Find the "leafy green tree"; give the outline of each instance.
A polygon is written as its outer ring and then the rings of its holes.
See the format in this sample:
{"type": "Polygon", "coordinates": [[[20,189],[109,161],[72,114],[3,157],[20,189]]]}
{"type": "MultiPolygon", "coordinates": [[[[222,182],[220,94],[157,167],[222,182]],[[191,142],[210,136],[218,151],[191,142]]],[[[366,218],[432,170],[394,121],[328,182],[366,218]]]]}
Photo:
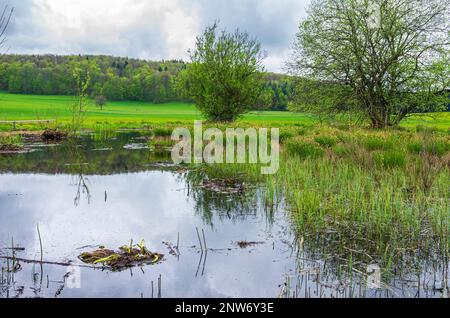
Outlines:
{"type": "Polygon", "coordinates": [[[76,99],[70,106],[70,110],[72,115],[71,130],[72,134],[76,134],[82,125],[86,117],[88,105],[87,99],[88,97],[88,91],[90,83],[90,76],[89,71],[78,66],[74,66],[72,73],[76,95],[76,99]]]}
{"type": "Polygon", "coordinates": [[[218,32],[218,24],[215,23],[204,31],[203,35],[197,38],[195,50],[190,52],[191,63],[187,67],[180,75],[180,86],[185,93],[195,101],[198,108],[209,121],[229,122],[233,121],[246,112],[258,106],[266,106],[267,102],[262,102],[260,97],[268,95],[262,93],[264,89],[263,84],[263,74],[264,68],[262,64],[264,54],[259,43],[248,35],[237,30],[233,34],[225,31],[218,32]]]}
{"type": "Polygon", "coordinates": [[[106,104],[107,100],[105,96],[103,95],[99,95],[95,97],[95,102],[96,106],[97,106],[101,109],[99,110],[103,110],[103,108],[106,104]]]}
{"type": "Polygon", "coordinates": [[[103,88],[103,92],[107,99],[112,100],[124,100],[124,91],[125,87],[122,85],[123,83],[120,77],[117,76],[113,76],[104,84],[103,88]]]}
{"type": "Polygon", "coordinates": [[[301,23],[294,46],[294,57],[290,63],[292,72],[304,78],[297,90],[298,102],[292,105],[294,110],[308,111],[331,114],[346,111],[357,112],[369,120],[373,127],[379,128],[398,125],[404,118],[416,112],[445,110],[448,100],[448,95],[445,90],[450,86],[449,40],[448,35],[450,17],[448,9],[450,5],[448,0],[409,1],[401,0],[313,0],[309,10],[309,16],[301,23]]]}
{"type": "MultiPolygon", "coordinates": [[[[73,69],[77,68],[90,74],[90,84],[87,92],[89,96],[95,99],[96,96],[103,95],[109,100],[134,100],[158,103],[172,101],[188,101],[192,103],[192,99],[182,95],[177,88],[178,79],[180,71],[187,68],[183,61],[172,61],[156,62],[107,56],[66,56],[44,55],[0,55],[0,89],[13,93],[55,95],[78,95],[74,84],[73,69]]],[[[263,96],[270,100],[270,109],[277,110],[285,110],[286,99],[290,99],[289,95],[291,84],[287,76],[267,72],[264,76],[264,90],[259,101],[254,104],[252,108],[262,107],[263,96]]]]}

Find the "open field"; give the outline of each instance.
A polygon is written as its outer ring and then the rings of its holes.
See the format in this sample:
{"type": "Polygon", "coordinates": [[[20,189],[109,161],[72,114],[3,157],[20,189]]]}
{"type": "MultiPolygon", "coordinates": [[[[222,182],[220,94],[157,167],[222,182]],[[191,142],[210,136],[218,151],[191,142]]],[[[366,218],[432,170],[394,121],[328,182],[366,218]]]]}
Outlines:
{"type": "MultiPolygon", "coordinates": [[[[140,126],[146,123],[189,122],[203,118],[193,104],[172,102],[173,103],[155,104],[131,101],[115,102],[109,102],[102,111],[90,100],[85,123],[87,127],[102,123],[123,126],[140,126]]],[[[62,123],[68,122],[71,117],[70,105],[74,103],[74,99],[69,96],[47,96],[11,94],[0,92],[0,121],[23,120],[37,120],[50,119],[62,123]]],[[[241,121],[274,125],[288,125],[294,123],[309,124],[314,122],[313,117],[306,114],[287,112],[263,111],[265,112],[253,112],[245,115],[241,121]]],[[[412,128],[423,125],[437,128],[442,131],[447,131],[450,127],[450,113],[441,114],[435,114],[435,118],[427,117],[413,117],[404,122],[403,126],[412,128]]],[[[25,125],[19,127],[26,129],[40,129],[40,125],[25,125]]],[[[9,125],[0,125],[0,130],[8,130],[9,125]]]]}
{"type": "MultiPolygon", "coordinates": [[[[102,111],[94,105],[94,101],[90,101],[88,107],[87,118],[86,125],[103,122],[107,122],[111,124],[124,123],[135,123],[150,122],[154,123],[172,121],[191,121],[197,119],[201,119],[201,115],[194,105],[188,103],[170,102],[172,103],[154,104],[134,101],[108,102],[102,111]]],[[[27,95],[0,93],[0,120],[24,120],[53,119],[62,122],[70,120],[71,116],[70,105],[74,103],[74,99],[69,96],[49,96],[27,95]]],[[[248,114],[244,117],[244,121],[255,121],[259,122],[266,121],[286,122],[311,121],[311,117],[303,114],[296,114],[289,112],[278,112],[268,111],[266,112],[256,112],[248,114]]]]}

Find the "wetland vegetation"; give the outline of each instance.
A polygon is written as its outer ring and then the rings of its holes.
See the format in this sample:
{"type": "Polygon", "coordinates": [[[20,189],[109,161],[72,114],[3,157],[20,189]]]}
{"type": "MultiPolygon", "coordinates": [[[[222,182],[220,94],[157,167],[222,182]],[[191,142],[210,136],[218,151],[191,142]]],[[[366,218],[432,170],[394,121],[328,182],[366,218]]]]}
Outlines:
{"type": "Polygon", "coordinates": [[[368,2],[319,0],[312,3],[309,17],[300,25],[289,67],[293,76],[265,73],[262,46],[247,33],[220,31],[217,21],[198,36],[189,64],[181,61],[155,62],[100,56],[0,56],[0,188],[0,297],[250,297],[316,298],[411,297],[448,298],[450,290],[450,119],[448,111],[448,51],[437,31],[446,1],[432,0],[422,11],[415,2],[380,0],[386,18],[377,29],[367,24],[368,2]],[[185,127],[193,134],[194,120],[204,120],[202,130],[214,128],[225,142],[223,132],[230,128],[279,128],[279,171],[263,176],[261,162],[224,164],[174,163],[171,153],[175,143],[171,135],[176,128],[185,127]],[[411,40],[399,45],[405,36],[411,40]],[[421,54],[432,49],[434,54],[421,54]]]}

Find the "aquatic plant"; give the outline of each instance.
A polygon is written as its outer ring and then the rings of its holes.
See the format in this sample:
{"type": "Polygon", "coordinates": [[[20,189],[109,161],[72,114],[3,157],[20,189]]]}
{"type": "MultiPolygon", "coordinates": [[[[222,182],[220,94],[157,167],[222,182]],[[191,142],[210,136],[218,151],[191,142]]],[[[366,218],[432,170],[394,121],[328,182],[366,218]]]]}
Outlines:
{"type": "MultiPolygon", "coordinates": [[[[449,255],[449,241],[450,225],[448,212],[450,172],[448,151],[436,151],[432,149],[445,149],[449,143],[447,137],[435,135],[428,141],[442,146],[427,147],[421,146],[426,152],[408,152],[409,145],[420,140],[426,144],[423,135],[395,130],[387,130],[379,132],[359,129],[350,133],[341,132],[339,138],[340,142],[327,151],[320,146],[316,140],[312,141],[307,137],[290,137],[283,147],[280,170],[277,174],[258,178],[258,171],[250,169],[248,165],[215,165],[207,167],[215,175],[226,177],[237,176],[245,182],[260,182],[268,210],[281,199],[290,213],[292,221],[300,236],[321,237],[328,245],[333,242],[333,250],[328,252],[344,262],[368,264],[374,262],[381,266],[385,275],[403,268],[413,268],[405,263],[414,260],[434,259],[445,260],[449,255]]],[[[318,136],[338,134],[323,127],[312,128],[309,134],[318,136]]]]}
{"type": "Polygon", "coordinates": [[[20,135],[7,135],[3,136],[0,136],[0,151],[19,151],[23,149],[23,144],[22,139],[20,135]]]}
{"type": "Polygon", "coordinates": [[[163,259],[164,255],[162,254],[150,252],[145,246],[142,240],[140,244],[134,245],[131,239],[130,245],[126,245],[121,247],[116,251],[104,248],[90,252],[85,252],[79,255],[79,259],[85,263],[90,264],[101,264],[109,268],[114,271],[119,271],[131,267],[147,264],[155,264],[163,259]]]}
{"type": "Polygon", "coordinates": [[[157,127],[152,130],[152,131],[155,137],[170,137],[172,134],[172,130],[171,128],[157,127]]]}

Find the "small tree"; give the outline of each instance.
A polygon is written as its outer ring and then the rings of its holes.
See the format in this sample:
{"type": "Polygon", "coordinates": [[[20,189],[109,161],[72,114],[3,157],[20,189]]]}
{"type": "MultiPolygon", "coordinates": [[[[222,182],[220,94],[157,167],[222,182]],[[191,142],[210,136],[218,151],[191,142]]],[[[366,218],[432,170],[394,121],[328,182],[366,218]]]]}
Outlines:
{"type": "Polygon", "coordinates": [[[72,114],[72,118],[71,129],[73,134],[76,134],[77,130],[81,129],[85,119],[87,112],[88,103],[87,102],[88,94],[88,90],[90,82],[90,78],[89,71],[83,69],[77,66],[74,66],[73,70],[73,77],[75,86],[75,90],[76,94],[74,103],[72,103],[70,109],[72,114]]]}
{"type": "Polygon", "coordinates": [[[103,110],[103,108],[106,104],[107,100],[105,96],[103,95],[99,95],[95,97],[95,102],[96,106],[100,108],[100,110],[103,110]]]}
{"type": "Polygon", "coordinates": [[[262,64],[264,57],[260,44],[246,33],[242,33],[237,29],[233,34],[223,31],[218,34],[218,24],[215,23],[204,31],[203,35],[197,38],[195,51],[190,52],[191,63],[181,72],[179,83],[184,93],[195,101],[198,108],[208,120],[218,122],[229,122],[233,121],[246,112],[257,107],[263,107],[268,104],[263,98],[263,74],[264,68],[262,64]]]}
{"type": "Polygon", "coordinates": [[[373,127],[382,127],[398,125],[402,119],[415,112],[438,111],[444,110],[448,101],[446,90],[450,86],[449,57],[449,0],[314,0],[310,6],[308,18],[301,23],[294,47],[294,56],[290,64],[291,71],[303,78],[297,92],[299,98],[292,108],[296,109],[330,114],[346,111],[358,112],[370,121],[373,127]]]}

